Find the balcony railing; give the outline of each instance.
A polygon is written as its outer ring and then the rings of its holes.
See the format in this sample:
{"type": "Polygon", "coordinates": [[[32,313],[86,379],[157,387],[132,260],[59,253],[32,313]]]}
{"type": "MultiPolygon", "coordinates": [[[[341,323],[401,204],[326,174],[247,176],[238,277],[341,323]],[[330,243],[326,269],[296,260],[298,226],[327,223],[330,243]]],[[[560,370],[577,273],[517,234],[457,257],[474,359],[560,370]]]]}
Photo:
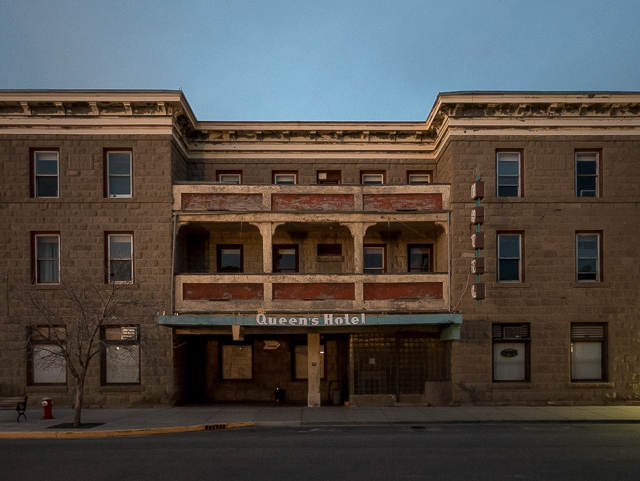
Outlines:
{"type": "Polygon", "coordinates": [[[290,312],[329,310],[338,311],[383,311],[398,310],[421,311],[449,311],[449,276],[445,273],[424,273],[420,274],[252,274],[181,274],[175,276],[175,311],[181,313],[229,312],[255,312],[261,309],[269,311],[290,312]]]}

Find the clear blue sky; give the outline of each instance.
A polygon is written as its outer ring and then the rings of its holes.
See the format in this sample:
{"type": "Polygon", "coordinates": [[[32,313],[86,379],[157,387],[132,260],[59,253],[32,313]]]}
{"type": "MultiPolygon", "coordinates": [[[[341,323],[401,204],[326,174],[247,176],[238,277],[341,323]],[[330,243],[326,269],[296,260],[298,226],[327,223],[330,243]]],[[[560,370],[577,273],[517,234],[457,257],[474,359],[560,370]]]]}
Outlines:
{"type": "Polygon", "coordinates": [[[438,92],[466,90],[640,90],[640,0],[395,0],[312,0],[0,0],[0,89],[182,89],[199,120],[425,120],[438,92]]]}

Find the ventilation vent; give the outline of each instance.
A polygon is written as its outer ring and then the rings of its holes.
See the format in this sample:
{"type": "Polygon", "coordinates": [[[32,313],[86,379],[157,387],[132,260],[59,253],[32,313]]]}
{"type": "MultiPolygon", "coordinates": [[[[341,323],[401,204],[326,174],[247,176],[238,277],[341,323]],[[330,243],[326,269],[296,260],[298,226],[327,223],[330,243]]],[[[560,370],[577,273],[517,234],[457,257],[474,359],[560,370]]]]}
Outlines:
{"type": "Polygon", "coordinates": [[[572,325],[571,329],[571,333],[572,339],[602,339],[604,336],[604,325],[596,324],[592,325],[572,325]]]}
{"type": "Polygon", "coordinates": [[[205,425],[205,431],[214,430],[222,430],[227,429],[227,424],[213,424],[211,425],[205,425]]]}
{"type": "Polygon", "coordinates": [[[493,339],[529,339],[529,324],[511,324],[507,325],[495,324],[492,327],[492,335],[493,339]]]}

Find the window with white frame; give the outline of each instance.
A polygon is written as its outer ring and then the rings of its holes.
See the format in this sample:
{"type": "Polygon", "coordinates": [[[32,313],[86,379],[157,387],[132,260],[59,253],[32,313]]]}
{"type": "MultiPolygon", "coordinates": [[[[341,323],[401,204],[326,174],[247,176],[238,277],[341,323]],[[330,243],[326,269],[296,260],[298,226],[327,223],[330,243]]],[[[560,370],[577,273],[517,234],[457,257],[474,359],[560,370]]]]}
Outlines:
{"type": "Polygon", "coordinates": [[[499,232],[497,236],[497,243],[498,271],[497,276],[498,282],[523,282],[522,253],[522,243],[523,233],[504,232],[502,233],[499,232]]]}
{"type": "Polygon", "coordinates": [[[36,150],[32,152],[33,158],[33,197],[40,198],[59,198],[59,151],[40,151],[36,150]]]}
{"type": "Polygon", "coordinates": [[[65,348],[66,336],[64,327],[52,326],[31,326],[29,330],[28,380],[28,385],[47,385],[66,384],[66,369],[65,348]]]}
{"type": "Polygon", "coordinates": [[[492,329],[493,361],[493,382],[500,382],[507,381],[516,382],[525,382],[529,381],[530,371],[530,343],[529,324],[493,324],[492,329]]]}
{"type": "Polygon", "coordinates": [[[576,197],[599,197],[599,169],[600,155],[599,151],[575,151],[575,183],[576,197]]]}
{"type": "Polygon", "coordinates": [[[107,234],[107,255],[108,283],[131,283],[133,280],[133,234],[126,234],[118,233],[116,234],[107,234]]]}
{"type": "Polygon", "coordinates": [[[385,171],[361,171],[361,184],[366,185],[380,185],[385,183],[385,171]]]}
{"type": "Polygon", "coordinates": [[[596,282],[601,281],[601,234],[597,232],[590,232],[586,233],[576,233],[576,281],[581,282],[596,282]]]}
{"type": "Polygon", "coordinates": [[[139,326],[103,326],[101,330],[101,337],[103,345],[103,349],[101,355],[101,380],[103,385],[114,384],[140,384],[140,359],[139,326]]]}
{"type": "Polygon", "coordinates": [[[407,174],[407,180],[408,184],[417,185],[424,185],[432,183],[432,172],[416,171],[408,171],[407,174]]]}
{"type": "Polygon", "coordinates": [[[522,151],[499,151],[496,153],[497,161],[497,197],[522,197],[522,151]]]}
{"type": "Polygon", "coordinates": [[[216,174],[217,181],[223,184],[242,184],[242,171],[217,171],[216,174]]]}
{"type": "Polygon", "coordinates": [[[582,382],[588,381],[595,382],[602,382],[606,381],[606,352],[607,347],[606,340],[606,324],[586,323],[575,323],[571,325],[571,380],[582,382]]]}
{"type": "Polygon", "coordinates": [[[273,184],[284,185],[294,185],[298,183],[298,175],[297,171],[273,171],[272,176],[273,184]]]}
{"type": "Polygon", "coordinates": [[[59,283],[60,279],[60,235],[56,233],[33,234],[35,259],[34,260],[34,279],[36,284],[46,284],[59,283]]]}
{"type": "Polygon", "coordinates": [[[107,196],[111,198],[125,198],[132,197],[132,151],[127,151],[109,150],[105,152],[106,156],[107,196]]]}
{"type": "Polygon", "coordinates": [[[365,274],[375,274],[384,273],[386,269],[385,267],[386,259],[385,253],[386,249],[386,245],[363,245],[363,260],[364,264],[363,269],[365,274]]]}

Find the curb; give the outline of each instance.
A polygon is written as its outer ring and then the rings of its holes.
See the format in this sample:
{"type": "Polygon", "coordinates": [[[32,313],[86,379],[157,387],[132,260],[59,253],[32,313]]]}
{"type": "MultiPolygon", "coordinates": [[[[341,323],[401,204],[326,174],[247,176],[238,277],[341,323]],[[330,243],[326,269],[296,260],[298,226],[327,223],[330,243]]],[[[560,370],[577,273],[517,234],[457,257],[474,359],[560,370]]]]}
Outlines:
{"type": "Polygon", "coordinates": [[[154,428],[131,429],[119,430],[87,431],[57,431],[47,432],[41,431],[9,433],[0,433],[0,439],[38,439],[89,438],[119,437],[124,436],[139,436],[204,431],[222,430],[255,426],[254,422],[244,422],[240,423],[226,423],[185,426],[154,428]]]}

